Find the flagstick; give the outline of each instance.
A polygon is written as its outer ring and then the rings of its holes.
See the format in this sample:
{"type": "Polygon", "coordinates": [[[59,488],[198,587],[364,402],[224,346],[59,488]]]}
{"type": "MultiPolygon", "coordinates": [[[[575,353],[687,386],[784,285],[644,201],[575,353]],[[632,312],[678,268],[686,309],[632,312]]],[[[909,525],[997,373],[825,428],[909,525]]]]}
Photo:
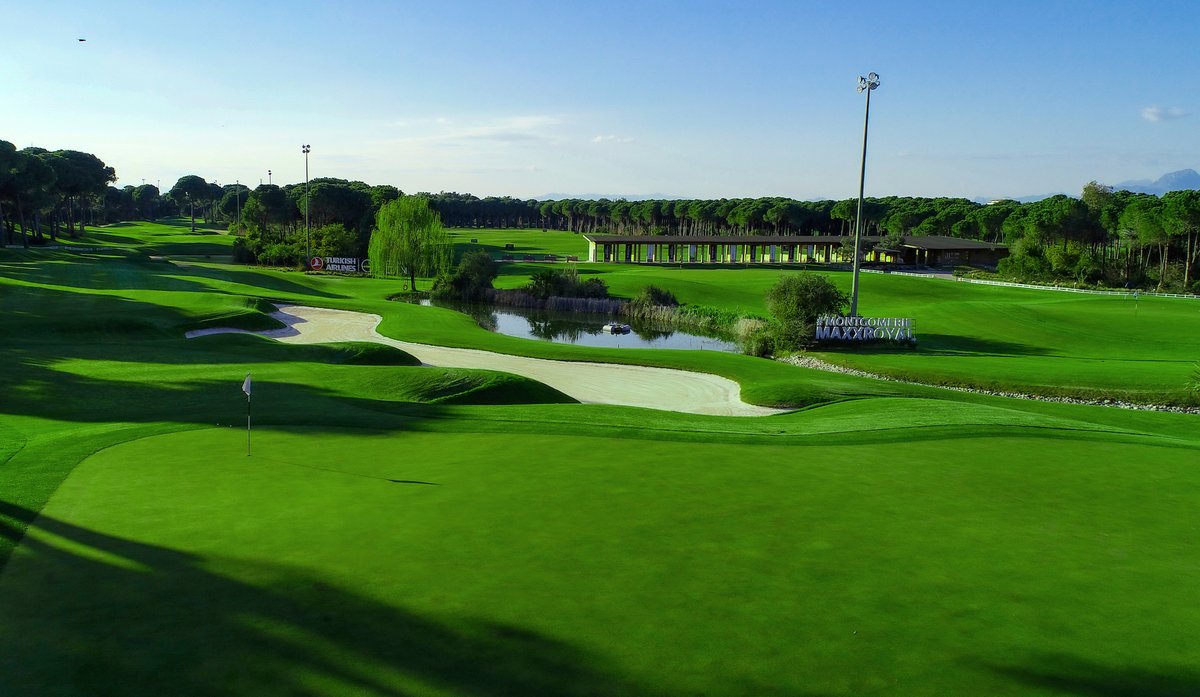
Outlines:
{"type": "Polygon", "coordinates": [[[247,456],[251,456],[251,398],[249,394],[247,396],[247,456]]]}

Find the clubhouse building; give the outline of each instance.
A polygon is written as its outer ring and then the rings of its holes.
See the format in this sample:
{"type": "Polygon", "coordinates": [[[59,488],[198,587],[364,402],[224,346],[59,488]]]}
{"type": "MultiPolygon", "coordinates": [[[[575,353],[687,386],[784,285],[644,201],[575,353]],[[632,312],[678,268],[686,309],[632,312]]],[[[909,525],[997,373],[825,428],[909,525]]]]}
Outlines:
{"type": "MultiPolygon", "coordinates": [[[[771,236],[757,235],[735,236],[652,236],[584,235],[589,245],[588,260],[592,262],[666,264],[805,264],[834,263],[853,254],[854,236],[771,236]]],[[[864,260],[886,265],[915,266],[994,265],[1008,254],[1006,245],[942,236],[906,236],[896,250],[876,246],[885,238],[878,236],[863,236],[864,260]]]]}

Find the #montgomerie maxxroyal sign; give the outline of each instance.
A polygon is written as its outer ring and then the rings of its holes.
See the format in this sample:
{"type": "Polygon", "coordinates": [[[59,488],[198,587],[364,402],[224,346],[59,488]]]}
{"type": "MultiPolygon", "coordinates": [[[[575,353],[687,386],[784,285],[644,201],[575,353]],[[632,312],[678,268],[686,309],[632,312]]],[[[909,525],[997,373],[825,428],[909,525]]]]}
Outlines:
{"type": "Polygon", "coordinates": [[[370,274],[370,260],[350,257],[311,257],[310,262],[310,268],[315,271],[323,271],[336,273],[365,274],[370,274]]]}
{"type": "Polygon", "coordinates": [[[912,320],[908,318],[887,318],[822,316],[817,319],[815,337],[819,341],[896,341],[911,342],[915,340],[912,330],[912,320]]]}

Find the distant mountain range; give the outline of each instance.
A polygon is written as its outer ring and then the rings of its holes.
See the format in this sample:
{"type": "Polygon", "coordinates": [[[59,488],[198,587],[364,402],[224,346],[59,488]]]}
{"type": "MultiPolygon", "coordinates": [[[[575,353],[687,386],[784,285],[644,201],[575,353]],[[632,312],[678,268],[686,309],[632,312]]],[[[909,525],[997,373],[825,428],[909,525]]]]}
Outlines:
{"type": "MultiPolygon", "coordinates": [[[[1168,173],[1155,180],[1144,179],[1126,181],[1113,185],[1114,190],[1126,190],[1136,193],[1145,193],[1159,195],[1173,191],[1186,190],[1200,190],[1200,173],[1193,169],[1189,168],[1168,173]]],[[[1064,194],[1078,198],[1080,193],[1057,192],[1045,194],[1016,197],[1008,197],[1022,203],[1036,202],[1059,194],[1064,194]]],[[[973,200],[982,203],[986,203],[993,199],[988,199],[981,197],[973,200]]]]}
{"type": "Polygon", "coordinates": [[[1155,181],[1145,180],[1136,180],[1123,182],[1114,186],[1116,190],[1126,190],[1137,193],[1146,193],[1158,195],[1173,191],[1186,190],[1195,190],[1200,189],[1200,173],[1190,168],[1164,174],[1155,181]]]}

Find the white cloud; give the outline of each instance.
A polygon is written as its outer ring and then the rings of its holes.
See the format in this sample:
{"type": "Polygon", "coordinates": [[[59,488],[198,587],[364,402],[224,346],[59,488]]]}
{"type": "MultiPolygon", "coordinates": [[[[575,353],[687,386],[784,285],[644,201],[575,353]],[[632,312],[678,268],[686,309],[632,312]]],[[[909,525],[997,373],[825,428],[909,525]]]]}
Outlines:
{"type": "Polygon", "coordinates": [[[556,131],[563,121],[560,117],[545,115],[525,115],[478,121],[460,126],[451,120],[441,117],[426,121],[420,133],[391,140],[400,145],[459,146],[470,144],[477,146],[483,143],[500,144],[529,144],[536,143],[552,145],[563,141],[556,131]]]}
{"type": "Polygon", "coordinates": [[[1188,112],[1179,107],[1169,107],[1165,108],[1157,106],[1144,107],[1141,113],[1143,118],[1148,121],[1155,123],[1170,120],[1180,119],[1189,115],[1188,112]]]}
{"type": "Polygon", "coordinates": [[[609,134],[611,135],[597,135],[590,140],[594,143],[629,143],[633,141],[632,137],[619,136],[609,134]]]}

